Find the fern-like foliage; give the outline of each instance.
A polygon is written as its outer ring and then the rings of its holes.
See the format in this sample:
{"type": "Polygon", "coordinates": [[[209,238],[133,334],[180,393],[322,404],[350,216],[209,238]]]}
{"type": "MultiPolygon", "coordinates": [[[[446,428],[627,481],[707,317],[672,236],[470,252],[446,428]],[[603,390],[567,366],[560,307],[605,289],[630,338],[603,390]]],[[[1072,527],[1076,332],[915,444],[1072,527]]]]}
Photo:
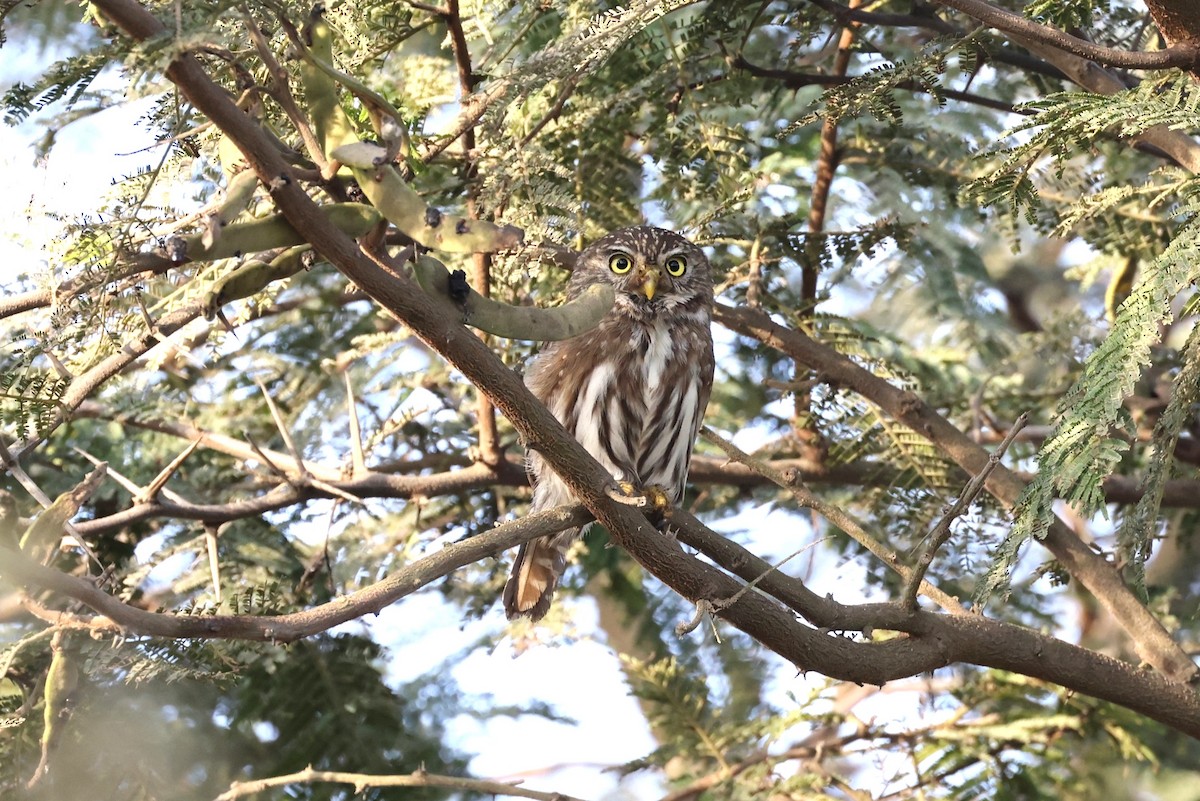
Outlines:
{"type": "Polygon", "coordinates": [[[1131,394],[1143,368],[1149,363],[1152,346],[1158,341],[1160,326],[1173,318],[1172,302],[1181,291],[1200,276],[1200,206],[1193,200],[1183,210],[1186,219],[1177,236],[1143,272],[1142,281],[1120,307],[1110,334],[1087,361],[1083,374],[1060,403],[1055,432],[1040,451],[1038,474],[1028,486],[1018,506],[1016,523],[977,593],[980,601],[985,601],[992,593],[1006,585],[1008,573],[1021,545],[1031,537],[1042,538],[1052,520],[1051,502],[1058,496],[1077,507],[1085,516],[1099,511],[1105,503],[1101,485],[1128,449],[1131,436],[1121,402],[1131,394]]]}
{"type": "Polygon", "coordinates": [[[984,205],[1002,207],[1015,217],[1023,215],[1030,224],[1038,225],[1044,201],[1038,195],[1039,160],[1047,158],[1054,162],[1057,176],[1061,177],[1070,159],[1085,153],[1100,139],[1128,139],[1160,126],[1170,130],[1195,128],[1200,110],[1200,90],[1188,75],[1175,71],[1146,80],[1131,89],[1111,95],[1087,92],[1069,92],[1057,93],[1024,105],[1022,109],[1034,114],[1005,132],[998,141],[1019,140],[1017,145],[997,146],[983,155],[996,162],[986,173],[963,187],[963,195],[984,205]]]}
{"type": "Polygon", "coordinates": [[[1126,572],[1134,586],[1145,596],[1145,564],[1151,553],[1157,529],[1161,501],[1166,480],[1170,477],[1175,447],[1183,430],[1195,421],[1196,405],[1200,400],[1200,326],[1194,326],[1184,347],[1182,366],[1174,380],[1171,398],[1155,426],[1149,460],[1141,485],[1142,495],[1132,512],[1126,515],[1118,532],[1118,541],[1127,565],[1126,572]]]}
{"type": "Polygon", "coordinates": [[[117,51],[116,45],[103,47],[60,61],[40,76],[39,80],[30,84],[18,82],[7,91],[2,100],[5,124],[12,126],[24,122],[31,114],[63,101],[63,110],[70,110],[85,97],[89,88],[104,68],[111,63],[117,51]]]}
{"type": "Polygon", "coordinates": [[[58,375],[49,371],[18,368],[0,373],[0,425],[12,428],[21,438],[27,438],[36,431],[39,435],[48,430],[55,416],[62,408],[61,397],[70,384],[70,378],[58,375]]]}

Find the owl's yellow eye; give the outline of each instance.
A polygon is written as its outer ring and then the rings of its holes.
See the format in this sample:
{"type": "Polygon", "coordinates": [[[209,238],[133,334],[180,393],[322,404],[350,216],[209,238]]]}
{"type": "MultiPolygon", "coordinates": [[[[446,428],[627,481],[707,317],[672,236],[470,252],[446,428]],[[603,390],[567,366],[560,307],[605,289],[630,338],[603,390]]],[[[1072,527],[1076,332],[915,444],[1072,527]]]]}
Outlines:
{"type": "Polygon", "coordinates": [[[682,256],[679,255],[670,257],[666,260],[665,265],[667,273],[673,277],[678,277],[683,275],[687,267],[687,260],[682,256]]]}
{"type": "Polygon", "coordinates": [[[616,252],[610,258],[609,265],[612,272],[619,275],[629,273],[633,266],[633,258],[624,252],[616,252]]]}

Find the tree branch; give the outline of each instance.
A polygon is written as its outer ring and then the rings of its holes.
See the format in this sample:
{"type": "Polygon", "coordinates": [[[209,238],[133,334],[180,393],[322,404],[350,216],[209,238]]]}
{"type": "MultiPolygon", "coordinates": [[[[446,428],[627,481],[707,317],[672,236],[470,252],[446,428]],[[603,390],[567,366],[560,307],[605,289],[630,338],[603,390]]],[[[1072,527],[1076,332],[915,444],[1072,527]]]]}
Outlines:
{"type": "MultiPolygon", "coordinates": [[[[848,605],[810,591],[800,579],[787,575],[740,545],[715,532],[685,512],[673,509],[671,521],[679,540],[746,581],[758,580],[757,588],[784,603],[819,629],[824,647],[845,651],[844,658],[858,661],[860,667],[881,671],[864,683],[880,684],[880,673],[886,674],[892,657],[877,650],[890,643],[907,642],[931,670],[946,663],[963,662],[1022,673],[1128,707],[1200,739],[1200,697],[1189,684],[1171,681],[1159,674],[1018,625],[992,620],[977,614],[945,614],[922,610],[910,611],[897,602],[848,605]],[[878,630],[904,631],[910,638],[877,642],[855,642],[839,636],[823,636],[829,632],[855,631],[870,632],[878,630]]],[[[804,626],[793,626],[793,630],[808,631],[804,626]]]]}
{"type": "Polygon", "coordinates": [[[438,775],[420,771],[405,775],[391,775],[369,774],[314,770],[311,766],[295,773],[263,779],[234,782],[229,790],[216,797],[215,801],[230,801],[274,788],[297,784],[336,783],[353,785],[355,796],[368,787],[435,787],[494,796],[506,796],[533,799],[537,801],[582,801],[576,797],[557,792],[545,792],[526,789],[514,784],[504,782],[438,775]]]}
{"type": "Polygon", "coordinates": [[[258,616],[157,613],[126,604],[99,589],[91,582],[41,565],[13,549],[0,547],[0,579],[16,585],[40,587],[76,599],[100,614],[88,619],[66,613],[55,613],[54,624],[86,629],[94,633],[111,633],[132,636],[289,642],[328,630],[337,625],[378,611],[457,569],[521,543],[588,522],[592,517],[579,506],[564,506],[499,525],[492,530],[452,545],[403,567],[389,577],[360,590],[314,608],[290,614],[258,616]]]}
{"type": "MultiPolygon", "coordinates": [[[[797,89],[807,86],[841,86],[851,82],[854,78],[839,74],[810,73],[760,66],[749,61],[740,54],[732,59],[731,66],[745,71],[754,76],[777,81],[787,88],[797,89]]],[[[1014,114],[1032,114],[1033,112],[1015,108],[1012,104],[974,93],[942,87],[939,92],[942,97],[1014,114]]],[[[895,84],[895,88],[916,93],[930,93],[930,88],[908,81],[895,84]]]]}
{"type": "MultiPolygon", "coordinates": [[[[759,310],[716,305],[713,318],[730,329],[775,348],[815,370],[827,380],[853,389],[872,401],[897,420],[933,443],[954,462],[973,475],[983,470],[990,458],[989,453],[915,395],[879,378],[841,354],[799,332],[780,326],[759,310]]],[[[1074,578],[1086,587],[1129,635],[1140,657],[1174,681],[1191,681],[1197,674],[1197,667],[1156,618],[1127,587],[1114,567],[1080,540],[1068,526],[1055,519],[1042,542],[1074,578]]],[[[1009,469],[998,465],[987,482],[988,491],[1008,507],[1016,506],[1026,483],[1009,469]]]]}
{"type": "Polygon", "coordinates": [[[826,503],[803,487],[794,477],[778,472],[742,451],[732,443],[719,436],[706,426],[701,433],[705,439],[717,445],[732,458],[746,465],[790,493],[802,507],[810,508],[843,531],[908,583],[914,583],[921,592],[949,611],[960,613],[965,611],[956,598],[952,598],[935,586],[916,575],[914,570],[903,563],[898,555],[879,538],[870,533],[859,521],[834,505],[826,503]]]}
{"type": "Polygon", "coordinates": [[[987,478],[1000,463],[1002,457],[1028,419],[1028,413],[1024,413],[1014,423],[1007,436],[990,456],[986,466],[969,481],[964,489],[945,512],[928,536],[928,540],[919,557],[902,593],[901,602],[906,608],[915,609],[919,590],[937,552],[950,537],[952,522],[966,512],[984,488],[987,478]]]}
{"type": "Polygon", "coordinates": [[[13,449],[15,459],[19,460],[30,452],[52,432],[69,419],[73,410],[81,404],[102,385],[160,342],[160,337],[173,333],[188,323],[202,315],[203,310],[200,305],[193,304],[176,309],[153,321],[153,326],[83,373],[73,378],[59,400],[59,407],[44,426],[39,426],[38,433],[29,439],[16,444],[13,449]]]}
{"type": "Polygon", "coordinates": [[[1102,46],[1032,20],[1022,15],[980,0],[935,0],[941,5],[956,9],[978,20],[989,27],[1005,32],[1023,41],[1035,43],[1104,65],[1132,69],[1155,70],[1175,68],[1194,69],[1200,61],[1200,48],[1190,42],[1181,42],[1159,51],[1130,51],[1102,46]]]}

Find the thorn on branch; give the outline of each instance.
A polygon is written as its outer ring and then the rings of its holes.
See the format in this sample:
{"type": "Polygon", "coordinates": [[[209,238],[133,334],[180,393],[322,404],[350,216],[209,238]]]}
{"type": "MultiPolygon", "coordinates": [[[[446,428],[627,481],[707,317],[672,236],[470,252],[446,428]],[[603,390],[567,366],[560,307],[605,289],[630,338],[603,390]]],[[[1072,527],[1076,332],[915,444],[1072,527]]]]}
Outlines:
{"type": "Polygon", "coordinates": [[[715,639],[719,644],[721,640],[712,617],[717,611],[726,607],[730,603],[723,601],[714,602],[703,598],[697,601],[695,605],[696,609],[695,613],[689,621],[679,623],[675,627],[675,634],[681,637],[695,630],[705,618],[709,619],[715,639]]]}

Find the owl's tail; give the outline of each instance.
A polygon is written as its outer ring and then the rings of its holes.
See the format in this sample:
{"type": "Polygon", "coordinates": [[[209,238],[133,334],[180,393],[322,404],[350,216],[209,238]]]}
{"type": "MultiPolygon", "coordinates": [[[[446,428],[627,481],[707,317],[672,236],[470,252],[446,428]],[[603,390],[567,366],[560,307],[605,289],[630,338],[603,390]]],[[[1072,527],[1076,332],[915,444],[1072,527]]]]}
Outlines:
{"type": "Polygon", "coordinates": [[[557,585],[566,565],[566,553],[574,539],[578,536],[579,529],[573,529],[525,543],[519,549],[509,578],[503,591],[503,602],[507,616],[510,620],[526,614],[534,621],[541,619],[548,611],[557,585]]]}

